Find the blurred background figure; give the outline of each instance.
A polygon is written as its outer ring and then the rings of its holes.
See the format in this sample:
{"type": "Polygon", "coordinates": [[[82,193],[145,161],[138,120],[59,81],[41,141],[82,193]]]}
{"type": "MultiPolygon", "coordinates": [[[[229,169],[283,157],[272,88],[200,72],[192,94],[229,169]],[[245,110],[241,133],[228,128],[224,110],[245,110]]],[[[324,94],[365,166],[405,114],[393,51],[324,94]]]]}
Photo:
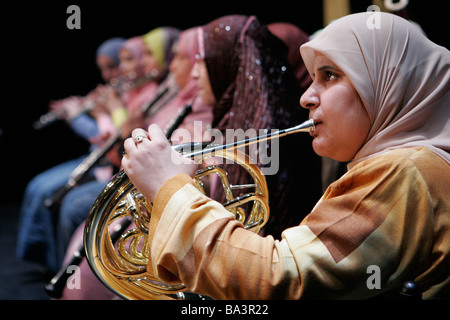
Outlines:
{"type": "MultiPolygon", "coordinates": [[[[66,184],[72,171],[88,156],[84,155],[78,158],[60,164],[41,173],[32,179],[26,188],[23,198],[21,208],[16,252],[19,259],[29,260],[40,264],[51,272],[57,271],[62,257],[58,257],[58,246],[56,240],[56,214],[53,208],[48,207],[45,203],[55,192],[66,184]]],[[[95,119],[96,114],[92,106],[96,103],[95,90],[85,97],[72,97],[51,103],[50,110],[58,115],[60,119],[65,119],[73,131],[89,141],[99,135],[99,127],[95,119]],[[86,113],[86,108],[90,109],[90,114],[86,113]]],[[[110,81],[119,76],[118,63],[118,52],[125,40],[117,37],[104,42],[97,50],[96,61],[104,81],[108,85],[110,81]]],[[[92,173],[86,179],[95,179],[92,173]]],[[[91,150],[97,148],[93,144],[91,150]]]]}

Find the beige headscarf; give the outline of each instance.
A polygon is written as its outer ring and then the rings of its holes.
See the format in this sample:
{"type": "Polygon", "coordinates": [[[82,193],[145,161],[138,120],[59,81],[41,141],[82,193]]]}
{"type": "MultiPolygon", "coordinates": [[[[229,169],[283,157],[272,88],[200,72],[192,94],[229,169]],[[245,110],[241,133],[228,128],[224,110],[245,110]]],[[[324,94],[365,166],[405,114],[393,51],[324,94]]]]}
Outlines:
{"type": "Polygon", "coordinates": [[[335,63],[349,77],[364,103],[371,121],[371,129],[363,146],[356,155],[350,167],[365,158],[396,148],[424,146],[436,153],[450,163],[450,52],[445,48],[437,45],[429,40],[412,24],[404,19],[392,14],[378,12],[352,14],[337,20],[324,29],[316,38],[301,47],[301,53],[310,74],[312,74],[314,51],[322,53],[335,63]]]}

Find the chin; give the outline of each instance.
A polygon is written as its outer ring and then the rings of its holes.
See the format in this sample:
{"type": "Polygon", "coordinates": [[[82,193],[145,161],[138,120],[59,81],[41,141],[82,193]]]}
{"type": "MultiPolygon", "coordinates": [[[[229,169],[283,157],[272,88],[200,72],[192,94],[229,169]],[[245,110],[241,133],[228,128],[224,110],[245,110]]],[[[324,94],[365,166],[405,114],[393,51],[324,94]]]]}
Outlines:
{"type": "Polygon", "coordinates": [[[314,151],[318,156],[325,157],[341,162],[346,162],[351,160],[353,158],[348,156],[348,152],[342,149],[339,149],[334,139],[328,139],[323,136],[319,136],[315,136],[312,142],[312,146],[314,151]]]}
{"type": "Polygon", "coordinates": [[[326,151],[317,141],[317,137],[316,136],[313,140],[312,145],[314,151],[318,156],[325,157],[330,157],[326,151]]]}

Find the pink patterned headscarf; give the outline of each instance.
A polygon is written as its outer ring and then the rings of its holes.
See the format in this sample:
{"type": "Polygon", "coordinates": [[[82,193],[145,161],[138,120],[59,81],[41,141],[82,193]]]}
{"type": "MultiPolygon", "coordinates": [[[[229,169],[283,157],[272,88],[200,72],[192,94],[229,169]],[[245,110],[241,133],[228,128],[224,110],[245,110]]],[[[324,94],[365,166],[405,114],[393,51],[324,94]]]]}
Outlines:
{"type": "Polygon", "coordinates": [[[371,122],[371,129],[363,146],[356,155],[350,166],[364,159],[392,149],[423,146],[428,148],[450,163],[450,51],[428,40],[419,29],[408,21],[393,14],[379,12],[375,13],[369,12],[350,15],[337,20],[324,29],[316,38],[301,47],[301,53],[310,74],[312,74],[313,61],[315,52],[322,53],[335,63],[348,76],[363,101],[371,122]]]}
{"type": "Polygon", "coordinates": [[[191,62],[193,66],[196,61],[196,55],[199,51],[198,43],[198,35],[197,35],[199,27],[194,27],[183,31],[179,34],[178,47],[179,52],[183,53],[191,62]]]}
{"type": "MultiPolygon", "coordinates": [[[[197,29],[200,28],[195,27],[183,31],[180,33],[178,43],[178,52],[182,54],[189,59],[192,66],[193,67],[196,61],[196,55],[198,52],[197,29]]],[[[197,95],[198,89],[196,80],[194,80],[189,74],[189,80],[185,88],[181,88],[180,94],[183,96],[190,97],[189,99],[197,95]]]]}

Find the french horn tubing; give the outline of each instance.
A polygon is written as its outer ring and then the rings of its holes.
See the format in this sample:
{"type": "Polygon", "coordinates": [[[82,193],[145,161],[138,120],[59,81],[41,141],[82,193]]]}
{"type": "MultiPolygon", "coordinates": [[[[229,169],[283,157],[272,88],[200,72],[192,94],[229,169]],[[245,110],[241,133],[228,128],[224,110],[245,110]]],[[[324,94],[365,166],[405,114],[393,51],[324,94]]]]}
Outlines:
{"type": "MultiPolygon", "coordinates": [[[[90,211],[85,227],[84,240],[87,260],[92,270],[103,284],[119,296],[125,299],[139,299],[162,300],[184,299],[191,294],[183,284],[171,285],[164,283],[146,271],[150,248],[147,242],[148,225],[151,218],[152,204],[136,189],[123,170],[113,178],[99,195],[90,211]],[[114,231],[128,224],[130,225],[116,242],[110,238],[114,231]]],[[[299,132],[309,132],[315,130],[314,121],[310,119],[294,127],[223,145],[212,145],[205,143],[193,143],[183,144],[172,146],[175,150],[199,163],[209,157],[219,157],[230,160],[244,168],[253,179],[253,183],[242,185],[234,185],[228,180],[226,171],[218,165],[211,165],[198,170],[194,178],[194,182],[200,191],[206,194],[203,179],[211,174],[216,174],[220,180],[226,196],[225,208],[232,212],[245,228],[256,233],[265,225],[269,217],[268,192],[266,181],[264,176],[256,165],[251,163],[249,157],[237,148],[299,132]],[[249,189],[246,193],[242,192],[249,189]]]]}

